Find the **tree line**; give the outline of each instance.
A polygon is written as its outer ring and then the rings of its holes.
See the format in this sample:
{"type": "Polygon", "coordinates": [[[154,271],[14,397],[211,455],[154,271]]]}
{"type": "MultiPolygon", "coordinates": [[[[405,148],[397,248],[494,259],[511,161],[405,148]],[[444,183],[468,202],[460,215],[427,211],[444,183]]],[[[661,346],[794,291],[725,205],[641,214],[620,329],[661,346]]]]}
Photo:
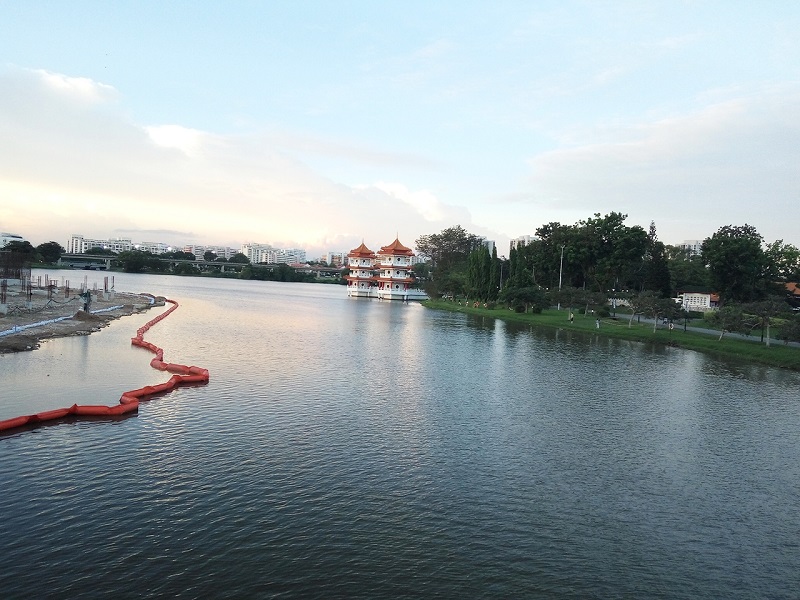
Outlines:
{"type": "MultiPolygon", "coordinates": [[[[302,282],[313,281],[317,278],[312,274],[298,272],[288,265],[283,264],[272,267],[257,265],[251,265],[248,257],[242,253],[236,253],[228,259],[217,256],[213,251],[205,251],[203,259],[207,263],[200,266],[188,263],[179,263],[174,265],[170,262],[175,260],[196,261],[196,256],[190,252],[175,251],[158,254],[141,250],[122,251],[118,253],[101,247],[92,247],[85,254],[112,257],[112,264],[126,273],[169,273],[179,275],[198,275],[204,272],[219,272],[222,264],[237,265],[241,267],[235,277],[244,279],[290,282],[302,282]]],[[[20,256],[24,263],[56,264],[65,252],[64,248],[56,242],[51,241],[34,247],[28,242],[12,241],[1,250],[20,256]]]]}
{"type": "Polygon", "coordinates": [[[748,331],[761,327],[769,343],[770,327],[776,320],[782,324],[781,335],[786,339],[800,339],[800,329],[791,313],[793,299],[787,297],[786,283],[800,281],[800,249],[781,240],[768,244],[752,225],[724,226],[703,241],[700,253],[695,255],[680,246],[666,245],[658,239],[655,222],[648,229],[624,224],[628,215],[612,212],[604,216],[597,213],[572,225],[552,222],[539,227],[530,243],[512,246],[508,257],[498,257],[496,248],[491,255],[482,238],[464,230],[460,225],[446,229],[439,233],[421,236],[416,242],[417,251],[430,259],[430,274],[425,289],[431,297],[459,297],[480,303],[500,302],[519,310],[540,311],[551,305],[606,315],[616,311],[617,303],[624,304],[631,320],[636,315],[645,315],[654,319],[688,319],[691,315],[672,299],[680,292],[712,292],[719,295],[721,309],[714,315],[719,327],[724,331],[748,331]]]}

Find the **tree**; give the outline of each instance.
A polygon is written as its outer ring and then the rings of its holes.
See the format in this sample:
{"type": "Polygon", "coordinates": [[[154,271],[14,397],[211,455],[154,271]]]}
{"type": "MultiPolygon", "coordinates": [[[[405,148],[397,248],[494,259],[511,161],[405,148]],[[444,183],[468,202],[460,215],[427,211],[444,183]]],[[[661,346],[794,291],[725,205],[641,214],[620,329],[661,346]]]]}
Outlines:
{"type": "Polygon", "coordinates": [[[709,292],[712,287],[708,271],[701,256],[691,256],[685,249],[675,246],[666,246],[665,250],[672,288],[678,293],[686,291],[709,292]]]}
{"type": "Polygon", "coordinates": [[[5,252],[8,252],[19,255],[26,262],[32,262],[36,255],[36,249],[27,241],[10,241],[1,249],[5,252]]]}
{"type": "Polygon", "coordinates": [[[217,260],[217,254],[212,251],[208,250],[204,252],[203,257],[205,261],[209,262],[213,262],[217,260]]]}
{"type": "Polygon", "coordinates": [[[52,241],[41,244],[36,247],[36,251],[40,257],[43,263],[52,264],[57,263],[61,256],[66,251],[61,245],[53,241],[52,241]]]}
{"type": "Polygon", "coordinates": [[[569,314],[571,314],[574,306],[582,303],[584,296],[584,290],[570,286],[563,286],[561,290],[555,289],[551,290],[549,294],[550,303],[562,306],[568,307],[567,318],[569,318],[569,314]]]}
{"type": "Polygon", "coordinates": [[[173,273],[177,275],[196,275],[200,273],[199,269],[193,265],[188,263],[178,263],[173,268],[173,273]]]}
{"type": "Polygon", "coordinates": [[[790,342],[800,342],[800,316],[793,316],[787,319],[780,327],[778,333],[778,338],[784,341],[784,345],[790,342]]]}
{"type": "Polygon", "coordinates": [[[149,252],[133,251],[125,251],[118,254],[117,257],[117,261],[121,263],[124,272],[131,273],[140,273],[144,272],[149,263],[152,256],[149,252]]]}
{"type": "Polygon", "coordinates": [[[744,303],[760,299],[765,294],[765,282],[764,277],[767,264],[762,245],[763,238],[754,227],[746,224],[742,226],[727,225],[722,227],[711,237],[706,239],[702,245],[702,257],[709,270],[712,284],[720,295],[723,303],[730,302],[744,303]]]}
{"type": "Polygon", "coordinates": [[[501,292],[499,296],[500,300],[515,308],[519,312],[526,312],[530,311],[537,314],[542,312],[548,305],[547,295],[539,286],[529,286],[524,288],[505,287],[501,292]]]}
{"type": "Polygon", "coordinates": [[[430,258],[434,277],[460,267],[464,267],[471,252],[479,247],[481,243],[481,238],[464,230],[461,225],[444,229],[441,233],[420,236],[415,242],[416,248],[421,255],[430,258]]]}
{"type": "Polygon", "coordinates": [[[669,298],[672,292],[671,283],[671,276],[666,256],[666,246],[655,237],[655,224],[653,223],[651,227],[650,243],[644,267],[644,280],[643,285],[644,289],[651,290],[657,293],[664,298],[669,298]]]}
{"type": "Polygon", "coordinates": [[[654,323],[653,330],[654,334],[657,329],[659,321],[665,319],[672,321],[679,317],[681,310],[679,306],[672,300],[668,298],[663,298],[655,297],[649,304],[646,309],[648,316],[653,319],[654,323]]]}
{"type": "Polygon", "coordinates": [[[228,261],[230,263],[249,264],[250,260],[247,256],[242,253],[237,253],[230,257],[228,261]]]}
{"type": "Polygon", "coordinates": [[[160,255],[161,258],[179,260],[189,260],[193,261],[196,260],[196,256],[192,252],[176,251],[166,252],[160,255]]]}
{"type": "Polygon", "coordinates": [[[437,234],[424,235],[417,239],[415,243],[417,249],[420,254],[430,259],[430,280],[425,283],[425,289],[429,296],[452,295],[471,293],[470,284],[468,280],[468,267],[470,254],[481,246],[482,238],[467,232],[459,225],[454,227],[448,228],[437,234]]]}
{"type": "Polygon", "coordinates": [[[117,253],[109,249],[104,248],[95,246],[90,248],[86,251],[86,254],[93,255],[117,256],[117,253]]]}
{"type": "Polygon", "coordinates": [[[485,246],[481,247],[471,252],[468,261],[468,289],[471,295],[477,299],[485,301],[489,299],[491,283],[491,257],[488,250],[485,246]]]}
{"type": "Polygon", "coordinates": [[[791,244],[785,243],[780,239],[767,246],[765,253],[770,274],[776,280],[784,282],[795,282],[800,281],[800,250],[791,244]]]}
{"type": "Polygon", "coordinates": [[[631,279],[637,271],[641,270],[644,258],[649,242],[648,235],[641,226],[628,227],[623,224],[628,215],[612,212],[602,218],[598,212],[593,217],[578,223],[578,245],[577,252],[585,280],[594,290],[603,292],[616,287],[617,282],[631,279]]]}
{"type": "Polygon", "coordinates": [[[788,306],[785,301],[772,299],[748,304],[743,307],[744,312],[755,317],[753,323],[755,327],[760,326],[762,331],[761,341],[766,341],[766,346],[770,347],[770,328],[776,316],[788,312],[788,306]],[[766,340],[764,338],[766,332],[766,340]]]}
{"type": "Polygon", "coordinates": [[[718,340],[722,340],[725,333],[732,332],[740,332],[746,329],[747,323],[743,312],[741,306],[732,305],[723,307],[714,313],[709,320],[713,324],[719,327],[721,331],[718,340]]]}
{"type": "Polygon", "coordinates": [[[418,280],[423,280],[429,277],[430,271],[430,265],[426,262],[421,262],[412,266],[411,269],[418,280]]]}
{"type": "Polygon", "coordinates": [[[501,274],[502,264],[497,254],[497,250],[495,245],[492,253],[490,269],[490,286],[488,295],[488,299],[492,301],[496,300],[500,291],[501,281],[501,274]]]}
{"type": "Polygon", "coordinates": [[[574,251],[577,247],[577,235],[575,226],[566,226],[554,221],[536,229],[536,239],[530,243],[520,248],[536,275],[537,282],[550,288],[558,288],[560,279],[566,285],[583,285],[583,281],[579,279],[580,273],[574,257],[574,251]]]}
{"type": "Polygon", "coordinates": [[[659,298],[653,291],[647,290],[634,295],[628,299],[628,305],[631,311],[628,325],[629,329],[632,325],[633,318],[638,314],[648,314],[656,309],[659,298]]]}

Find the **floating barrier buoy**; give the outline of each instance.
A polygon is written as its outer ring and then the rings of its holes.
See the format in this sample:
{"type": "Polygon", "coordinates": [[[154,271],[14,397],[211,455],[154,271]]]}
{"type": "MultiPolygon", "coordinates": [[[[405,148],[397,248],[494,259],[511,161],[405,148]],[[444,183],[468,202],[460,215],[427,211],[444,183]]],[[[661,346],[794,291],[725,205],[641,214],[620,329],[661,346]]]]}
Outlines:
{"type": "Polygon", "coordinates": [[[120,398],[118,405],[111,406],[95,405],[79,405],[75,404],[70,407],[57,409],[0,421],[0,432],[7,431],[27,426],[35,426],[70,417],[79,417],[115,416],[137,412],[140,401],[159,394],[167,393],[182,385],[209,383],[209,370],[199,367],[163,362],[164,350],[143,339],[144,334],[154,325],[161,321],[179,307],[178,302],[166,298],[165,302],[172,304],[170,308],[138,329],[136,337],[131,339],[131,344],[151,351],[155,356],[150,363],[153,368],[173,374],[168,381],[155,385],[124,392],[120,398]]]}

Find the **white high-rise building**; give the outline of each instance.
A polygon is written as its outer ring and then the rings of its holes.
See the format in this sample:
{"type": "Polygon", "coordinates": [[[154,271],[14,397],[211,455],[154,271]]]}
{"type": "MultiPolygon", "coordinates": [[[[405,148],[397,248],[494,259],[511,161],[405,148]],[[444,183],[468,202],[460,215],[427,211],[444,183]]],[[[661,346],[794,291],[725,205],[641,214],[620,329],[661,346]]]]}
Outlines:
{"type": "Polygon", "coordinates": [[[230,259],[235,254],[240,251],[229,247],[210,245],[185,245],[183,248],[183,252],[191,253],[194,254],[197,260],[203,260],[206,252],[210,251],[216,254],[217,258],[221,258],[230,259]]]}
{"type": "Polygon", "coordinates": [[[510,241],[510,249],[512,250],[519,247],[529,245],[533,241],[537,240],[536,236],[524,235],[510,241]]]}
{"type": "Polygon", "coordinates": [[[25,241],[23,237],[19,235],[5,232],[1,232],[0,235],[0,248],[5,247],[8,243],[13,242],[21,242],[25,241]]]}
{"type": "Polygon", "coordinates": [[[280,249],[276,250],[274,255],[275,257],[274,262],[279,264],[284,263],[291,264],[302,263],[306,263],[306,251],[303,249],[293,248],[291,249],[280,249]]]}
{"type": "Polygon", "coordinates": [[[73,234],[67,244],[66,249],[67,253],[74,254],[81,254],[85,253],[92,248],[100,248],[118,253],[133,250],[134,246],[130,239],[109,239],[103,240],[86,238],[81,235],[73,234]]]}
{"type": "Polygon", "coordinates": [[[273,247],[268,244],[250,243],[241,245],[240,252],[246,256],[252,264],[265,263],[272,263],[275,261],[271,260],[270,252],[274,251],[273,247]]]}
{"type": "Polygon", "coordinates": [[[703,240],[685,240],[678,246],[686,251],[689,256],[701,255],[703,240]]]}
{"type": "Polygon", "coordinates": [[[338,266],[340,267],[345,265],[347,255],[342,252],[329,252],[324,256],[322,257],[322,261],[326,262],[330,266],[338,266]]]}

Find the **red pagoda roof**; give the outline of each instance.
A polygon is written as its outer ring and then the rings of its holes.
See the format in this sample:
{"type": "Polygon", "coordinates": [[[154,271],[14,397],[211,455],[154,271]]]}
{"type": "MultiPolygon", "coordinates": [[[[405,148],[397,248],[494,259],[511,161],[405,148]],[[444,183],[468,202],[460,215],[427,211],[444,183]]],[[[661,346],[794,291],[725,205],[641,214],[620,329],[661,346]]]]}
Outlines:
{"type": "Polygon", "coordinates": [[[362,242],[360,246],[352,250],[348,253],[348,257],[374,257],[374,252],[372,251],[362,242]]]}
{"type": "Polygon", "coordinates": [[[381,247],[380,252],[381,254],[400,255],[413,256],[413,252],[410,248],[403,246],[398,237],[392,244],[385,246],[381,247]]]}

